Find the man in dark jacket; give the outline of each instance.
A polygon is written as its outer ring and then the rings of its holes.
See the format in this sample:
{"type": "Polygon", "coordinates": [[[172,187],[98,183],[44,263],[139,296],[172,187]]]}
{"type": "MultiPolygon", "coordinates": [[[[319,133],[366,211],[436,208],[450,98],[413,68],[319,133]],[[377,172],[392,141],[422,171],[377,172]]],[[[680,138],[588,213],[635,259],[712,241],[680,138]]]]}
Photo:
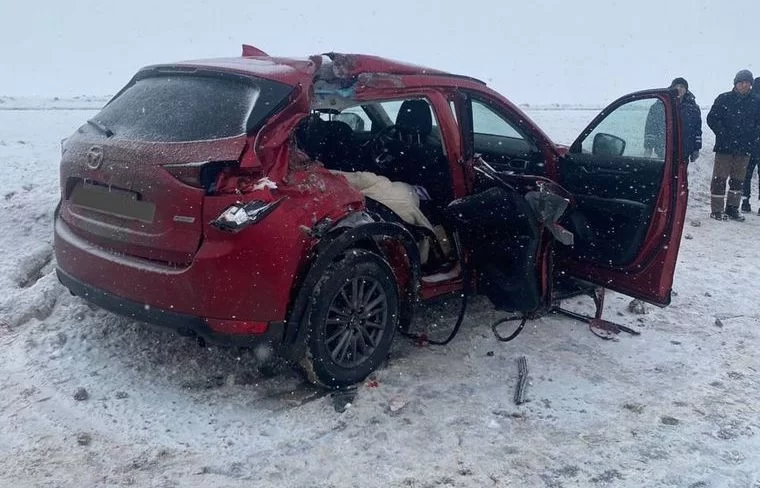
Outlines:
{"type": "Polygon", "coordinates": [[[720,94],[716,99],[707,117],[707,123],[716,135],[714,168],[711,185],[711,217],[720,220],[732,219],[738,221],[745,221],[739,210],[747,165],[760,129],[760,104],[750,93],[753,81],[753,74],[747,70],[740,70],[734,78],[734,87],[732,91],[720,94]],[[726,182],[728,178],[729,182],[728,196],[726,200],[726,182]]]}
{"type": "MultiPolygon", "coordinates": [[[[682,123],[682,156],[686,162],[698,159],[700,150],[702,146],[702,128],[701,111],[695,100],[695,96],[688,90],[688,83],[682,76],[673,80],[670,86],[678,91],[678,97],[682,123]]],[[[650,107],[645,126],[645,150],[654,152],[659,157],[664,157],[665,139],[666,130],[663,126],[665,120],[663,104],[658,101],[650,107]]]]}
{"type": "MultiPolygon", "coordinates": [[[[747,168],[747,170],[743,186],[743,199],[741,209],[744,212],[750,212],[752,211],[750,203],[751,191],[751,186],[754,169],[758,167],[759,175],[760,177],[760,134],[758,134],[758,138],[752,150],[751,156],[747,168]]],[[[754,78],[751,94],[754,97],[760,102],[760,77],[754,78]]],[[[758,197],[760,200],[760,187],[759,185],[758,197]]],[[[760,215],[760,209],[758,209],[758,215],[760,215]]]]}

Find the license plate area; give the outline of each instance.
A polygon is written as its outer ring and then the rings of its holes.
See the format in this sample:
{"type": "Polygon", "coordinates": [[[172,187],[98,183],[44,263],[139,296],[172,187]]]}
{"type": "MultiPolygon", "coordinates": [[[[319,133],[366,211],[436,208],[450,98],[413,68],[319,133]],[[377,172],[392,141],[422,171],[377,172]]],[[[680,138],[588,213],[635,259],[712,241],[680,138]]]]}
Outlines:
{"type": "Polygon", "coordinates": [[[69,198],[71,204],[93,211],[126,219],[152,223],[155,217],[155,203],[143,201],[139,193],[133,191],[86,181],[78,181],[75,186],[69,198]]]}

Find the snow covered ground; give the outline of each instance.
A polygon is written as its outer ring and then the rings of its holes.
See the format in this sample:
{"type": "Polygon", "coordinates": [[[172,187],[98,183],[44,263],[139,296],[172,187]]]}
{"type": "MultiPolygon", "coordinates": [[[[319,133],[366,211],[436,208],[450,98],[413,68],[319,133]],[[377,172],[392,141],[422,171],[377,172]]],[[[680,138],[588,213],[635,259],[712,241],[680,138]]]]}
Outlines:
{"type": "MultiPolygon", "coordinates": [[[[692,164],[690,206],[677,270],[673,305],[638,315],[628,310],[629,298],[609,295],[605,317],[643,331],[639,337],[624,335],[617,341],[600,341],[582,323],[551,316],[531,323],[515,342],[499,343],[489,328],[498,316],[483,299],[474,301],[459,335],[449,346],[420,348],[403,339],[397,340],[390,362],[357,390],[353,403],[339,414],[333,398],[307,385],[286,369],[272,379],[258,374],[252,353],[235,349],[201,348],[194,342],[102,311],[65,292],[54,277],[51,241],[52,215],[58,196],[58,145],[104,101],[80,99],[76,103],[1,99],[0,112],[0,487],[73,487],[147,486],[152,487],[549,487],[607,486],[622,487],[760,487],[759,301],[755,294],[760,272],[756,262],[760,217],[751,214],[744,224],[707,220],[712,135],[706,127],[704,157],[692,164]],[[525,404],[515,406],[516,358],[526,355],[530,374],[525,404]]],[[[545,107],[527,111],[556,141],[569,143],[597,111],[574,107],[552,110],[545,107]]],[[[424,320],[453,324],[453,316],[441,320],[432,309],[424,320]]],[[[570,305],[582,311],[588,305],[572,300],[570,305]]]]}

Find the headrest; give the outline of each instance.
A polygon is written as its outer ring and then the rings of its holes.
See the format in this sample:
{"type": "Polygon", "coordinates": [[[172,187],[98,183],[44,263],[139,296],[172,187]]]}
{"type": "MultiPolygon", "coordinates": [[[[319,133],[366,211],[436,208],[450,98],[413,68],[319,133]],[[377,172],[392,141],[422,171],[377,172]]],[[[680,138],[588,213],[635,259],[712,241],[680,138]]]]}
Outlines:
{"type": "Polygon", "coordinates": [[[422,137],[427,137],[432,131],[432,115],[430,107],[427,101],[420,99],[414,100],[407,100],[402,103],[395,122],[396,128],[403,133],[413,133],[418,134],[422,137]]]}

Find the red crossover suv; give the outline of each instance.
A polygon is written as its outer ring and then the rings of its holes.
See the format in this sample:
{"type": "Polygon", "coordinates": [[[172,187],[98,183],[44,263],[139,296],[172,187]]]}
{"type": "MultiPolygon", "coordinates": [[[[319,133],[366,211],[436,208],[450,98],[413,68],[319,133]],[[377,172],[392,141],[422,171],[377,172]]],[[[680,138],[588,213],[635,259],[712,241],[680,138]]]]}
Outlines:
{"type": "Polygon", "coordinates": [[[61,199],[55,217],[55,249],[59,279],[71,292],[108,310],[225,344],[274,346],[313,382],[337,388],[363,380],[386,358],[397,329],[407,330],[418,304],[462,290],[485,294],[501,309],[533,318],[550,309],[562,279],[603,286],[659,305],[668,305],[687,201],[686,167],[680,152],[680,121],[675,94],[666,89],[642,91],[622,97],[598,115],[570,147],[557,146],[512,103],[476,79],[366,55],[329,53],[302,59],[273,57],[246,45],[241,57],[173,63],[142,68],[104,108],[63,143],[60,169],[61,199]],[[655,104],[656,135],[664,144],[662,156],[643,149],[647,117],[655,104]]]}

